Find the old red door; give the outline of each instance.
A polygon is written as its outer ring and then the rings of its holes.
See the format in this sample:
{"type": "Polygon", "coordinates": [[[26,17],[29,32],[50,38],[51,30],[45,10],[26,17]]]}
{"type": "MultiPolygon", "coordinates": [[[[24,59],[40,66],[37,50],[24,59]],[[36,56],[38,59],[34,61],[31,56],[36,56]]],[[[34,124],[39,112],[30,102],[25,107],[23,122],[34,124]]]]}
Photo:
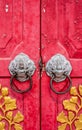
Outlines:
{"type": "MultiPolygon", "coordinates": [[[[42,74],[41,87],[41,95],[42,114],[41,112],[42,117],[42,121],[41,126],[42,126],[42,130],[77,130],[75,129],[81,130],[82,128],[82,78],[82,0],[42,0],[42,47],[41,49],[43,61],[46,67],[46,63],[50,60],[50,58],[58,53],[64,55],[70,62],[72,66],[71,79],[72,77],[72,86],[71,91],[65,94],[61,95],[55,94],[50,88],[50,79],[46,74],[44,70],[42,74]]],[[[58,91],[64,91],[64,89],[66,89],[65,85],[69,81],[65,81],[62,83],[63,82],[58,83],[54,82],[53,84],[54,88],[58,91]]]]}
{"type": "MultiPolygon", "coordinates": [[[[39,74],[38,63],[40,56],[40,52],[39,54],[40,48],[40,1],[38,0],[0,0],[0,85],[0,130],[39,130],[40,128],[40,102],[39,104],[40,96],[40,79],[39,74]],[[36,69],[36,70],[32,78],[33,82],[32,89],[28,92],[24,94],[20,94],[13,91],[10,87],[10,78],[11,76],[8,69],[10,63],[19,53],[23,53],[29,56],[31,60],[35,63],[36,69]]],[[[18,82],[15,84],[19,87],[17,88],[26,89],[26,87],[29,87],[29,82],[22,83],[18,82]]]]}
{"type": "MultiPolygon", "coordinates": [[[[0,129],[3,130],[41,130],[39,129],[46,130],[74,130],[78,129],[78,130],[82,129],[82,88],[81,83],[82,85],[82,73],[81,75],[82,69],[81,65],[82,63],[82,46],[81,48],[82,37],[81,30],[82,20],[81,16],[82,12],[82,1],[78,0],[40,0],[42,1],[36,0],[22,0],[20,1],[16,0],[12,1],[8,0],[1,0],[0,3],[0,85],[0,125],[0,129]],[[66,93],[62,95],[56,94],[51,90],[50,85],[50,77],[47,76],[46,71],[46,65],[50,58],[58,53],[64,55],[71,64],[72,68],[71,76],[72,82],[72,86],[71,91],[66,93]],[[29,57],[34,63],[36,67],[36,71],[34,73],[32,77],[33,82],[32,89],[25,93],[21,94],[15,92],[11,89],[10,80],[11,76],[9,72],[9,66],[11,61],[20,53],[24,54],[29,56],[29,57]],[[40,78],[39,60],[42,55],[43,68],[41,72],[41,76],[40,78]]],[[[64,89],[67,89],[69,80],[64,81],[59,83],[54,82],[53,84],[54,88],[58,91],[64,91],[64,89]]],[[[30,82],[20,82],[16,80],[14,81],[18,88],[18,91],[20,91],[19,89],[25,90],[29,86],[30,82]]],[[[23,67],[20,62],[20,69],[23,67]]]]}

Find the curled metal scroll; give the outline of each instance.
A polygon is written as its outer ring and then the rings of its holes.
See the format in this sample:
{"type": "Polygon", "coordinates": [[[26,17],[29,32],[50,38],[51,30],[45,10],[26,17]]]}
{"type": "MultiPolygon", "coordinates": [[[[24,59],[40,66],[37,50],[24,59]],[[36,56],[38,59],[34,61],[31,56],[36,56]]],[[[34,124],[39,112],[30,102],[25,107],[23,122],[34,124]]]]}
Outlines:
{"type": "Polygon", "coordinates": [[[57,54],[52,57],[51,58],[47,63],[46,66],[46,71],[47,75],[51,77],[50,86],[52,90],[53,91],[57,94],[63,94],[69,91],[72,85],[72,80],[71,82],[70,74],[72,70],[72,67],[70,63],[66,58],[66,57],[60,54],[57,54]],[[63,92],[58,92],[54,89],[56,88],[53,88],[52,82],[54,81],[57,82],[61,82],[65,80],[67,77],[69,81],[69,85],[67,89],[68,90],[66,90],[63,92]]]}
{"type": "Polygon", "coordinates": [[[32,76],[34,73],[36,68],[34,62],[28,57],[30,56],[25,55],[27,54],[21,53],[17,55],[14,59],[14,60],[11,61],[9,67],[9,71],[12,76],[11,77],[10,84],[12,89],[17,92],[20,93],[28,92],[32,87],[32,76]],[[30,87],[25,90],[22,90],[18,89],[18,87],[14,84],[13,80],[16,79],[21,82],[25,82],[24,81],[30,80],[30,87]]]}

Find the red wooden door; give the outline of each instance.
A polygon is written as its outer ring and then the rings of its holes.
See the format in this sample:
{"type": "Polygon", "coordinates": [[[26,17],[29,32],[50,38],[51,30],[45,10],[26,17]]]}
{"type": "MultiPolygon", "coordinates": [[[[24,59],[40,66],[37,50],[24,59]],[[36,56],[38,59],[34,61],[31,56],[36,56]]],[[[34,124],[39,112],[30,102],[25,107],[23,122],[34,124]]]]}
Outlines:
{"type": "MultiPolygon", "coordinates": [[[[41,96],[42,111],[41,116],[42,114],[42,120],[41,127],[42,125],[42,130],[77,130],[75,129],[81,130],[82,128],[82,84],[82,35],[82,0],[42,0],[42,46],[41,50],[43,61],[45,65],[52,56],[57,54],[58,53],[62,54],[71,62],[72,68],[71,79],[72,77],[72,86],[71,91],[67,93],[62,95],[58,95],[53,92],[50,88],[50,79],[43,70],[41,83],[41,90],[42,98],[41,96]]],[[[63,91],[65,88],[66,81],[62,83],[53,83],[53,85],[57,91],[63,91]]]]}
{"type": "MultiPolygon", "coordinates": [[[[82,85],[81,87],[82,81],[82,66],[81,68],[82,62],[82,37],[81,30],[82,20],[81,16],[82,12],[82,0],[19,0],[21,1],[15,0],[0,0],[0,84],[1,82],[0,89],[0,129],[3,130],[44,130],[77,130],[75,129],[81,130],[82,128],[82,85]],[[53,92],[50,88],[50,79],[47,75],[45,69],[46,64],[51,57],[59,53],[63,55],[70,61],[72,67],[72,71],[71,75],[72,81],[72,86],[71,91],[67,93],[62,95],[58,95],[53,92]],[[17,55],[22,52],[27,55],[35,62],[36,70],[32,78],[33,82],[32,88],[29,92],[21,94],[15,92],[11,89],[10,84],[10,78],[11,76],[8,69],[10,63],[15,57],[17,55]],[[40,57],[42,57],[43,67],[42,71],[40,71],[39,65],[40,57]],[[40,73],[41,72],[41,76],[40,73]]],[[[58,91],[64,90],[64,87],[67,81],[57,83],[53,83],[53,85],[56,89],[58,91]]],[[[29,86],[29,82],[19,83],[21,82],[16,82],[18,88],[25,89],[29,86]]]]}
{"type": "MultiPolygon", "coordinates": [[[[0,0],[0,85],[0,130],[39,130],[40,128],[40,102],[39,104],[40,96],[40,79],[39,74],[38,63],[40,56],[39,52],[40,50],[40,29],[39,31],[40,25],[40,1],[36,0],[0,0]],[[8,69],[10,63],[15,57],[17,55],[22,52],[26,54],[27,55],[34,61],[36,68],[36,70],[32,78],[33,80],[33,84],[32,88],[28,93],[22,94],[15,93],[10,87],[10,76],[11,76],[8,69]]],[[[27,82],[23,83],[17,83],[18,87],[19,88],[24,89],[30,84],[27,82]]]]}

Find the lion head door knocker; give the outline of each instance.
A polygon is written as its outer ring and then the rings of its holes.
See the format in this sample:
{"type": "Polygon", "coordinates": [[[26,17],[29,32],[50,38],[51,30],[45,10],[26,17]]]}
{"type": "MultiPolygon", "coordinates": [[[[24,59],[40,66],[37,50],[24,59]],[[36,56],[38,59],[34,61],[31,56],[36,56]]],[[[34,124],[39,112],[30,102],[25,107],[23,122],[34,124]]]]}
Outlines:
{"type": "Polygon", "coordinates": [[[11,87],[15,92],[22,93],[28,92],[32,87],[32,76],[34,73],[36,68],[34,62],[28,57],[30,56],[25,55],[27,54],[21,53],[17,55],[14,59],[14,60],[11,61],[9,67],[10,74],[12,75],[10,81],[10,85],[11,87]],[[13,80],[16,79],[21,82],[23,82],[29,80],[30,80],[30,84],[29,88],[28,88],[25,90],[21,90],[15,85],[13,80]]]}
{"type": "Polygon", "coordinates": [[[46,66],[46,71],[47,75],[51,77],[50,83],[50,87],[54,93],[55,92],[57,94],[64,94],[69,91],[72,85],[72,81],[70,77],[70,74],[72,70],[72,67],[70,63],[65,57],[66,56],[64,56],[60,54],[57,54],[52,57],[51,58],[47,63],[46,66]],[[68,88],[64,91],[62,92],[61,90],[60,92],[56,91],[56,90],[53,86],[53,81],[57,82],[61,82],[65,80],[67,77],[69,81],[69,85],[68,88]]]}

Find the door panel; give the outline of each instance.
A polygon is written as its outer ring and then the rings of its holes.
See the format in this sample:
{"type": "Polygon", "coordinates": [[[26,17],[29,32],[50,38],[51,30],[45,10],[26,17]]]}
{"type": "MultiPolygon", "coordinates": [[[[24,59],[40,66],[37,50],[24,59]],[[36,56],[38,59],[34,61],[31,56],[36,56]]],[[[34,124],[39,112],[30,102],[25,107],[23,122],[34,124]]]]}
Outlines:
{"type": "MultiPolygon", "coordinates": [[[[33,0],[22,0],[18,1],[18,0],[13,1],[9,0],[1,0],[0,3],[0,47],[0,83],[1,83],[3,88],[6,87],[8,88],[9,92],[9,96],[14,99],[16,99],[17,103],[18,110],[21,112],[24,117],[24,121],[19,121],[23,128],[21,129],[26,130],[39,130],[40,128],[40,109],[39,96],[40,84],[39,73],[38,62],[40,58],[40,52],[39,54],[40,44],[40,33],[39,35],[40,29],[40,2],[37,0],[31,1],[33,0]],[[22,52],[26,54],[34,61],[36,68],[36,70],[32,78],[33,80],[33,86],[31,90],[28,93],[22,94],[15,93],[10,87],[10,78],[11,76],[8,69],[9,65],[9,64],[14,58],[17,54],[21,53],[22,52]],[[36,54],[37,51],[37,56],[36,54]]],[[[19,88],[23,89],[28,87],[26,86],[29,86],[29,82],[22,83],[16,82],[16,85],[18,85],[18,89],[19,88]]],[[[8,123],[5,123],[5,130],[11,130],[11,129],[14,130],[14,128],[11,128],[9,129],[9,127],[8,123]]],[[[19,125],[17,129],[18,130],[19,130],[19,125]]],[[[4,120],[1,121],[4,122],[4,120]]]]}
{"type": "MultiPolygon", "coordinates": [[[[82,125],[81,120],[82,98],[81,99],[82,93],[82,86],[79,84],[82,84],[82,73],[81,75],[82,69],[82,48],[81,43],[82,39],[81,28],[81,16],[82,10],[81,1],[59,0],[40,0],[42,1],[34,0],[22,0],[20,1],[16,0],[12,1],[8,0],[1,0],[0,3],[0,82],[2,86],[0,88],[0,93],[3,99],[2,98],[0,102],[2,105],[2,100],[8,99],[9,106],[4,104],[3,109],[3,113],[1,109],[0,113],[5,119],[1,118],[0,125],[1,129],[10,130],[17,130],[21,129],[21,125],[23,130],[41,130],[39,129],[46,130],[65,130],[63,129],[70,130],[74,130],[80,128],[82,125]],[[47,61],[54,55],[58,53],[63,54],[71,63],[73,69],[71,75],[73,87],[70,92],[63,95],[58,95],[53,92],[50,88],[50,78],[46,74],[43,67],[41,74],[41,80],[40,77],[40,73],[38,65],[40,57],[42,55],[43,64],[46,66],[47,61]],[[34,61],[36,67],[36,71],[32,77],[33,81],[33,86],[31,90],[27,93],[21,94],[15,93],[10,87],[10,78],[11,76],[8,69],[9,63],[13,60],[15,56],[22,52],[26,54],[34,61]],[[18,126],[16,121],[14,126],[10,125],[9,120],[15,117],[15,121],[18,120],[18,126]],[[40,10],[40,3],[41,5],[41,13],[40,10]],[[68,117],[70,121],[71,120],[69,125],[68,117]],[[6,112],[5,109],[9,109],[6,112]],[[62,119],[66,119],[63,122],[62,119]],[[22,119],[24,115],[24,120],[22,119]],[[77,120],[75,123],[75,118],[77,120]],[[78,90],[79,96],[77,93],[78,90]],[[74,121],[72,122],[73,117],[74,121]],[[75,116],[75,112],[77,112],[76,114],[75,116]],[[79,120],[77,119],[79,116],[79,120]],[[74,108],[75,110],[71,109],[74,108]],[[77,108],[76,105],[74,105],[77,104],[77,108]],[[40,35],[41,32],[41,37],[40,35]],[[67,105],[68,102],[68,107],[67,105]],[[41,123],[41,128],[40,126],[41,123]]],[[[67,82],[63,82],[58,84],[54,83],[53,84],[58,91],[64,90],[65,83],[67,82]]],[[[16,81],[16,85],[21,89],[26,88],[29,84],[29,82],[21,83],[16,81]]]]}
{"type": "MultiPolygon", "coordinates": [[[[82,74],[82,54],[81,35],[81,14],[82,10],[81,1],[59,0],[52,0],[50,1],[46,0],[42,0],[42,28],[42,46],[41,50],[43,61],[43,62],[45,65],[46,66],[47,61],[54,55],[58,53],[62,54],[71,62],[72,68],[71,79],[72,77],[72,86],[75,86],[75,88],[80,89],[78,84],[82,84],[82,78],[81,80],[82,74]]],[[[68,125],[62,125],[62,123],[60,122],[66,123],[63,121],[58,122],[60,121],[58,120],[62,120],[62,118],[66,118],[65,116],[68,116],[70,111],[72,113],[71,116],[74,114],[74,111],[69,108],[65,108],[63,101],[71,98],[71,96],[77,96],[73,94],[70,94],[69,92],[63,95],[58,95],[53,92],[52,91],[50,88],[50,79],[43,70],[42,74],[41,83],[42,90],[41,88],[42,99],[41,97],[42,109],[42,130],[65,130],[74,130],[77,128],[81,127],[80,121],[76,122],[76,125],[75,123],[75,119],[74,121],[70,126],[68,125]],[[63,110],[65,114],[66,115],[62,116],[58,116],[63,110]]],[[[53,83],[54,86],[56,90],[60,91],[65,89],[64,87],[66,83],[65,81],[61,83],[53,83]]],[[[82,112],[80,110],[77,114],[79,117],[82,112]]]]}

